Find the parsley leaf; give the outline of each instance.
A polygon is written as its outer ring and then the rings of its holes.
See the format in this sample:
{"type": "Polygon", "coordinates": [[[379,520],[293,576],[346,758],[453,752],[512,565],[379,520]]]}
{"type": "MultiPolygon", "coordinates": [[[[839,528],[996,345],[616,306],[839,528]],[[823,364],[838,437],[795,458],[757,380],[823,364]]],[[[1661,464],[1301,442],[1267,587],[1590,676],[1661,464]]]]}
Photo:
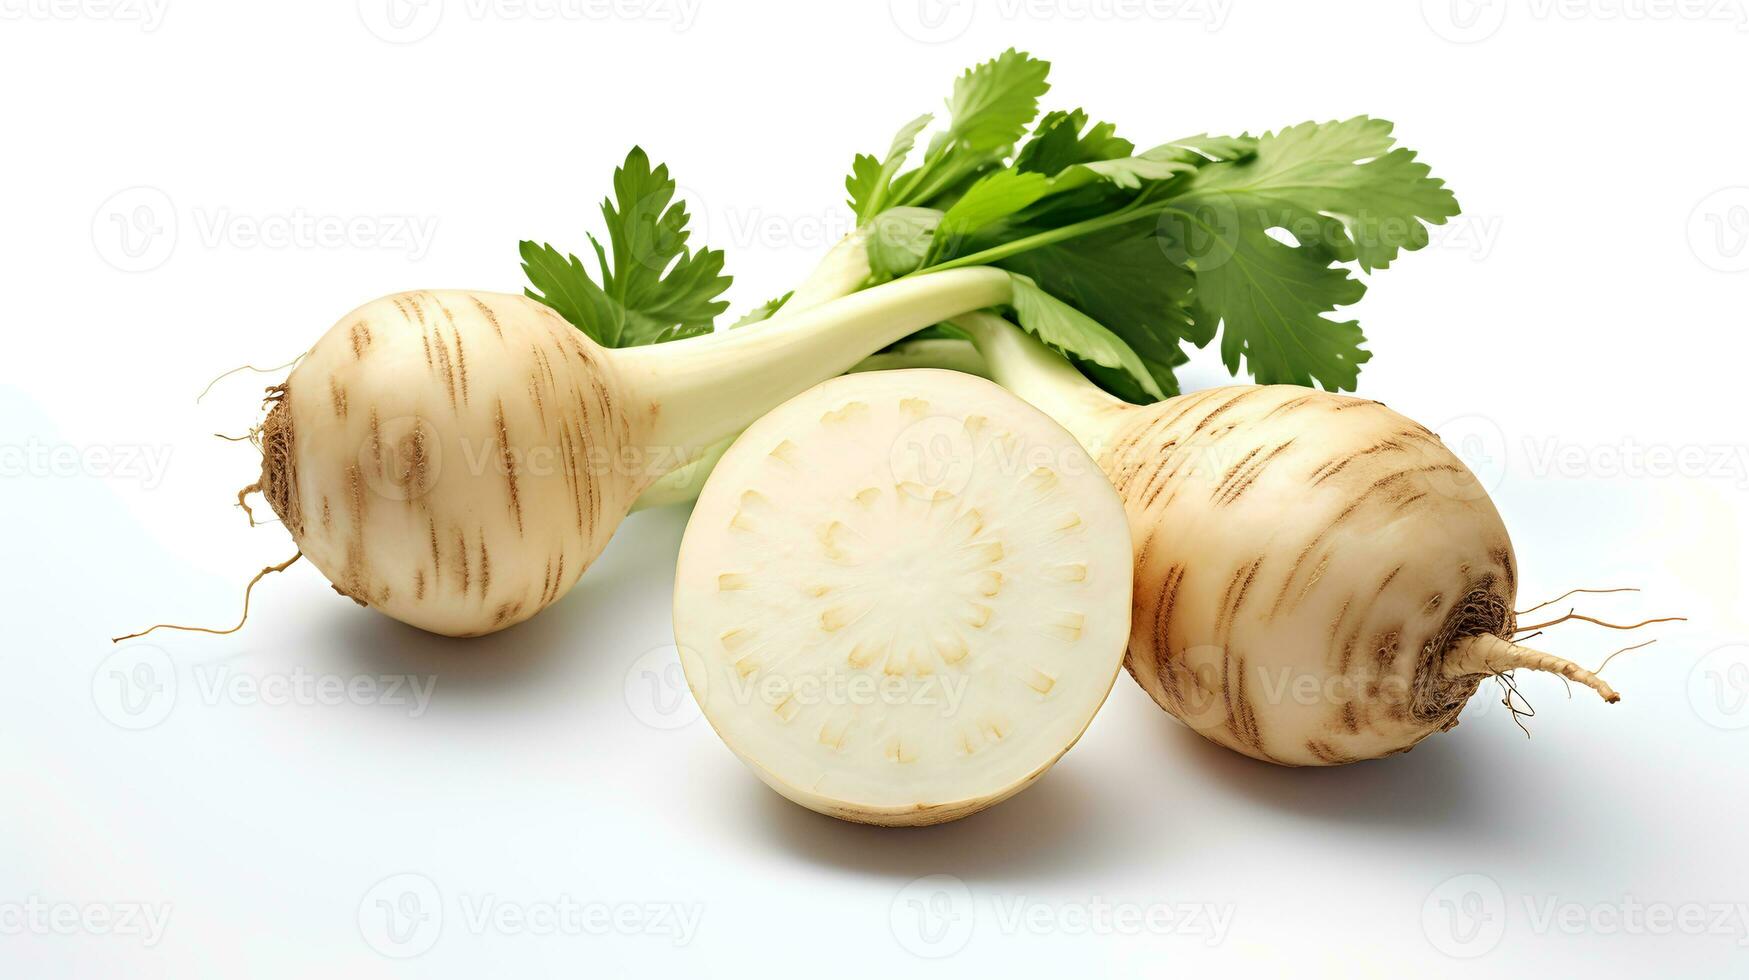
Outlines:
{"type": "Polygon", "coordinates": [[[1161,217],[1159,228],[1171,254],[1195,275],[1190,338],[1201,346],[1220,331],[1222,360],[1236,374],[1242,358],[1258,383],[1320,384],[1332,390],[1352,390],[1369,353],[1360,348],[1365,339],[1355,320],[1331,321],[1325,314],[1359,300],[1366,288],[1337,263],[1354,262],[1365,271],[1387,267],[1400,251],[1422,248],[1428,242],[1427,223],[1438,224],[1459,212],[1455,198],[1408,149],[1392,149],[1391,123],[1360,117],[1343,122],[1299,125],[1257,139],[1254,156],[1216,162],[1197,170],[1161,217]],[[1270,235],[1272,228],[1286,231],[1293,245],[1270,235]]]}
{"type": "Polygon", "coordinates": [[[525,294],[551,307],[601,345],[612,347],[638,346],[711,332],[714,318],[728,308],[727,302],[716,299],[732,281],[722,274],[723,252],[702,248],[696,254],[689,249],[686,205],[674,201],[675,184],[664,164],[653,167],[643,149],[634,147],[614,174],[614,195],[600,205],[610,246],[606,249],[592,233],[589,237],[599,271],[599,284],[576,256],[526,240],[519,245],[524,268],[531,285],[525,294]]]}
{"type": "Polygon", "coordinates": [[[1050,346],[1108,368],[1119,369],[1154,400],[1165,397],[1145,365],[1130,346],[1097,321],[1041,288],[1027,276],[1010,273],[1013,284],[1012,305],[1020,326],[1050,346]]]}
{"type": "MultiPolygon", "coordinates": [[[[985,170],[1000,168],[1036,114],[1038,100],[1048,89],[1049,63],[1010,48],[996,58],[968,70],[955,83],[948,105],[950,119],[947,128],[930,138],[920,167],[892,178],[885,196],[872,195],[886,206],[943,206],[972,179],[985,170]]],[[[858,209],[859,221],[867,218],[862,209],[858,209]]]]}

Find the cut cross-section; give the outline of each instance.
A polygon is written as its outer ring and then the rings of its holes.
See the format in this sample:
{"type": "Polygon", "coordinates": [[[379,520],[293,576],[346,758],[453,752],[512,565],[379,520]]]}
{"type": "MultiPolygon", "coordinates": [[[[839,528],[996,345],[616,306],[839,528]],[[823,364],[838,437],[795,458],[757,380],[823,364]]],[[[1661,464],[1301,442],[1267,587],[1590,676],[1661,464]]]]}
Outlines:
{"type": "Polygon", "coordinates": [[[784,404],[748,429],[724,455],[699,498],[680,549],[674,623],[688,681],[711,723],[733,751],[778,792],[805,806],[840,818],[891,825],[930,824],[965,816],[1014,794],[1038,777],[1079,738],[1112,687],[1128,640],[1132,557],[1126,517],[1111,485],[1068,433],[1040,412],[989,382],[956,372],[920,370],[851,375],[829,381],[784,404]]]}

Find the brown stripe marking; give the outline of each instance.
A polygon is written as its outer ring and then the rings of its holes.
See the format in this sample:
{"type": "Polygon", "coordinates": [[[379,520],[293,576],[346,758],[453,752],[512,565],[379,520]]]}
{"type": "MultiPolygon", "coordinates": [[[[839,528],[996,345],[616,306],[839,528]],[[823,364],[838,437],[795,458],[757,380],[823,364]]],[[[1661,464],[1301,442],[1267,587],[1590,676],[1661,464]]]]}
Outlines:
{"type": "Polygon", "coordinates": [[[481,594],[482,601],[485,599],[490,589],[491,579],[491,567],[489,553],[486,543],[486,536],[482,534],[480,545],[480,572],[481,594]]]}
{"type": "Polygon", "coordinates": [[[1174,564],[1168,568],[1155,601],[1152,638],[1156,671],[1163,684],[1176,699],[1175,683],[1170,679],[1172,657],[1169,633],[1178,594],[1182,584],[1186,568],[1183,564],[1174,564]]]}
{"type": "Polygon", "coordinates": [[[370,412],[369,423],[369,439],[368,444],[371,461],[379,477],[386,477],[382,454],[381,435],[378,415],[374,405],[370,412]]]}
{"type": "Polygon", "coordinates": [[[441,579],[441,556],[437,531],[434,518],[428,518],[429,541],[435,576],[441,579]]]}
{"type": "Polygon", "coordinates": [[[1295,442],[1295,437],[1290,437],[1287,441],[1280,443],[1252,465],[1246,473],[1227,489],[1225,494],[1218,496],[1215,501],[1217,506],[1225,506],[1236,502],[1263,474],[1271,463],[1295,442]]]}
{"type": "Polygon", "coordinates": [[[1234,669],[1224,686],[1227,694],[1227,726],[1236,741],[1251,748],[1260,756],[1269,757],[1263,747],[1261,734],[1254,706],[1249,698],[1247,676],[1247,661],[1241,656],[1230,657],[1234,669]]]}
{"type": "Polygon", "coordinates": [[[400,296],[391,297],[391,302],[409,324],[413,323],[413,318],[400,296]]]}
{"type": "Polygon", "coordinates": [[[505,468],[510,508],[516,522],[520,536],[524,529],[520,503],[520,495],[516,478],[514,457],[510,446],[502,403],[500,398],[497,403],[495,420],[502,461],[505,468]]]}
{"type": "Polygon", "coordinates": [[[345,569],[342,575],[342,593],[362,603],[368,600],[368,591],[365,584],[366,561],[363,538],[366,512],[365,484],[357,464],[349,464],[346,469],[349,494],[349,510],[350,522],[345,569]]]}
{"type": "Polygon", "coordinates": [[[1346,672],[1348,655],[1346,651],[1338,649],[1336,641],[1337,635],[1349,609],[1352,600],[1351,596],[1344,599],[1336,615],[1331,622],[1327,632],[1327,641],[1331,647],[1329,659],[1335,662],[1338,673],[1346,672]]]}
{"type": "Polygon", "coordinates": [[[339,386],[336,378],[330,376],[329,385],[333,410],[336,416],[341,419],[346,419],[348,410],[348,402],[346,390],[339,386]]]}
{"type": "Polygon", "coordinates": [[[372,336],[366,321],[360,320],[351,325],[349,332],[350,341],[355,360],[362,359],[364,352],[371,345],[372,336]]]}
{"type": "Polygon", "coordinates": [[[1381,403],[1373,400],[1361,399],[1350,396],[1337,396],[1341,399],[1339,404],[1334,405],[1331,409],[1332,413],[1370,406],[1386,407],[1381,403]]]}
{"type": "Polygon", "coordinates": [[[1311,402],[1317,398],[1317,394],[1307,394],[1279,404],[1259,417],[1259,421],[1267,420],[1279,413],[1289,413],[1311,402]]]}
{"type": "Polygon", "coordinates": [[[426,450],[424,425],[415,423],[410,438],[411,445],[408,451],[403,486],[409,506],[417,506],[424,497],[427,487],[426,483],[428,458],[426,450]]]}
{"type": "Polygon", "coordinates": [[[1306,746],[1309,753],[1322,762],[1335,765],[1345,764],[1357,761],[1354,757],[1341,752],[1323,741],[1316,739],[1308,739],[1306,746]]]}
{"type": "Polygon", "coordinates": [[[1193,435],[1201,431],[1217,418],[1226,412],[1241,401],[1264,390],[1261,386],[1246,389],[1217,407],[1202,418],[1192,430],[1193,435]]]}
{"type": "Polygon", "coordinates": [[[462,333],[452,328],[452,333],[454,337],[456,347],[457,367],[460,382],[461,398],[463,405],[468,404],[469,384],[462,333]]]}
{"type": "Polygon", "coordinates": [[[440,330],[435,332],[436,348],[448,396],[454,410],[459,412],[458,394],[455,373],[448,347],[440,330]]]}
{"type": "Polygon", "coordinates": [[[1400,513],[1406,509],[1411,505],[1427,497],[1426,492],[1418,492],[1409,497],[1404,499],[1398,503],[1394,509],[1393,513],[1400,513]]]}
{"type": "Polygon", "coordinates": [[[426,582],[424,569],[420,568],[415,570],[414,585],[415,597],[416,601],[422,601],[424,595],[426,582]]]}
{"type": "Polygon", "coordinates": [[[504,335],[499,321],[494,312],[486,304],[473,294],[467,294],[469,298],[481,314],[485,317],[500,340],[502,340],[504,335]]]}
{"type": "Polygon", "coordinates": [[[1215,627],[1218,642],[1224,646],[1227,642],[1238,613],[1247,596],[1264,560],[1262,556],[1238,567],[1225,589],[1215,627]]]}
{"type": "Polygon", "coordinates": [[[1348,519],[1359,506],[1359,500],[1352,502],[1339,513],[1336,518],[1324,527],[1315,538],[1302,549],[1288,575],[1284,580],[1270,612],[1272,618],[1280,609],[1292,585],[1308,557],[1334,530],[1348,519]]]}
{"type": "Polygon", "coordinates": [[[464,530],[459,527],[456,530],[456,541],[459,560],[459,577],[462,595],[466,596],[470,592],[471,584],[471,574],[468,547],[464,530]]]}
{"type": "Polygon", "coordinates": [[[1210,497],[1211,501],[1218,501],[1229,484],[1237,479],[1248,463],[1262,451],[1262,446],[1255,446],[1227,471],[1217,483],[1210,497]]]}

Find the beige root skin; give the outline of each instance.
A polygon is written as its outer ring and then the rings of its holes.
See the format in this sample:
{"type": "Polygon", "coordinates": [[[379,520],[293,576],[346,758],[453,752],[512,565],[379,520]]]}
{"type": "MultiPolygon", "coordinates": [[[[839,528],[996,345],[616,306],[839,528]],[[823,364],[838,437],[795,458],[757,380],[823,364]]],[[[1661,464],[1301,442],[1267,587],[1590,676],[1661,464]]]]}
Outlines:
{"type": "Polygon", "coordinates": [[[1493,635],[1478,635],[1461,639],[1450,647],[1444,660],[1442,670],[1445,676],[1455,678],[1476,675],[1496,675],[1517,669],[1526,669],[1556,674],[1594,689],[1608,703],[1620,702],[1620,696],[1613,688],[1594,673],[1576,664],[1548,653],[1525,647],[1493,635]]]}
{"type": "Polygon", "coordinates": [[[1128,406],[1104,395],[1036,341],[995,317],[981,314],[954,320],[971,334],[997,380],[1065,424],[1091,450],[1123,499],[1136,549],[1133,625],[1126,667],[1154,701],[1205,738],[1262,761],[1295,766],[1339,765],[1396,754],[1453,725],[1481,677],[1523,666],[1602,684],[1578,666],[1480,634],[1510,634],[1518,568],[1506,527],[1481,486],[1433,432],[1374,401],[1290,386],[1232,386],[1196,392],[1147,406],[1128,406]]]}
{"type": "Polygon", "coordinates": [[[922,327],[967,310],[1008,301],[1011,279],[1000,270],[968,268],[907,278],[831,300],[849,278],[816,292],[822,305],[794,310],[763,325],[647,347],[606,350],[546,306],[525,297],[484,292],[422,290],[383,297],[346,315],[313,346],[284,384],[274,389],[267,418],[256,434],[264,463],[257,487],[309,559],[343,595],[413,626],[446,635],[477,636],[522,622],[563,596],[597,557],[642,490],[776,404],[922,327]]]}

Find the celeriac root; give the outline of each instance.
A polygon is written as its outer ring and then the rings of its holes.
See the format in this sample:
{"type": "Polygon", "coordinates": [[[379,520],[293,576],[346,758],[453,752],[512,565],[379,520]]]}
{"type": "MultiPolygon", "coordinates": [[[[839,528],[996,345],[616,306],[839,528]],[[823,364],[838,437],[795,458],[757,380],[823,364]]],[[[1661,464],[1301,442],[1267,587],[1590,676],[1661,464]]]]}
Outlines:
{"type": "Polygon", "coordinates": [[[157,624],[139,632],[112,638],[112,643],[117,643],[142,636],[161,628],[221,635],[226,635],[240,630],[247,620],[252,592],[256,584],[268,574],[284,571],[304,556],[300,551],[284,562],[263,568],[249,583],[246,588],[242,616],[236,625],[226,629],[221,629],[171,624],[157,624]]]}
{"type": "Polygon", "coordinates": [[[1451,646],[1443,663],[1443,672],[1448,678],[1479,674],[1500,675],[1519,668],[1548,672],[1576,681],[1594,689],[1609,703],[1617,703],[1621,696],[1596,674],[1574,663],[1544,652],[1525,647],[1491,634],[1482,634],[1461,639],[1451,646]]]}

